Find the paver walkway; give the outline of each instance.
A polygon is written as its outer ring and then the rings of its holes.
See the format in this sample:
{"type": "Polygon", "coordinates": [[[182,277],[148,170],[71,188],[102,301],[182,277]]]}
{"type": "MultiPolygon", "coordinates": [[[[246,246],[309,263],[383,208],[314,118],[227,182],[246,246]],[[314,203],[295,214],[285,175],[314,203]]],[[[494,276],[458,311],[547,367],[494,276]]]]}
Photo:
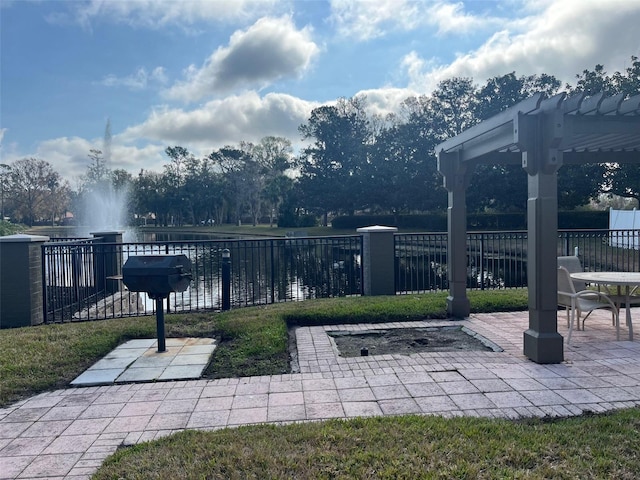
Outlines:
{"type": "MultiPolygon", "coordinates": [[[[424,353],[409,356],[391,355],[345,358],[338,357],[326,330],[414,327],[428,325],[424,322],[376,325],[307,327],[297,329],[299,373],[234,379],[177,381],[71,388],[44,393],[0,410],[0,478],[87,479],[118,446],[150,440],[185,429],[210,429],[264,422],[283,422],[377,415],[392,415],[412,413],[451,416],[462,415],[510,418],[578,415],[584,412],[599,412],[640,405],[640,342],[616,341],[609,313],[594,312],[587,322],[587,331],[574,331],[571,346],[565,346],[565,362],[557,365],[537,365],[522,355],[522,337],[528,323],[528,313],[520,312],[475,315],[459,323],[500,346],[503,352],[488,351],[424,353]]],[[[564,314],[559,312],[559,330],[566,337],[564,314]]],[[[628,332],[622,327],[621,338],[628,332]]]]}

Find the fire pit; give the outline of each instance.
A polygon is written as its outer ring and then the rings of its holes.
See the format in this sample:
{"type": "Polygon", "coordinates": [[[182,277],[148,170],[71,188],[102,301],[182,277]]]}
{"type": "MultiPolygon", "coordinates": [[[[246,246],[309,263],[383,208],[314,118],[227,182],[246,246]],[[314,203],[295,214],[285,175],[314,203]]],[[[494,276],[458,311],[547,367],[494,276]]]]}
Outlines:
{"type": "Polygon", "coordinates": [[[123,282],[130,291],[147,293],[149,297],[156,300],[156,311],[158,346],[158,352],[166,351],[164,320],[164,300],[173,292],[181,292],[187,290],[191,281],[191,262],[186,255],[146,255],[142,256],[130,256],[122,267],[123,282]]]}

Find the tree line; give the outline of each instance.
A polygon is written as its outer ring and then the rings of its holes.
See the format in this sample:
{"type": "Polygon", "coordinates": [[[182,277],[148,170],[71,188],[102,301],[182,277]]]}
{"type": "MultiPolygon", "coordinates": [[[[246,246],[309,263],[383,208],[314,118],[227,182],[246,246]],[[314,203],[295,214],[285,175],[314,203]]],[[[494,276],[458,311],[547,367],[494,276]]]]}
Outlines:
{"type": "MultiPolygon", "coordinates": [[[[559,92],[622,94],[626,97],[640,94],[640,59],[632,55],[630,66],[623,71],[608,75],[601,64],[576,76],[574,85],[563,85],[552,75],[517,76],[515,72],[492,78],[482,85],[475,84],[472,78],[458,77],[442,81],[431,94],[406,98],[396,113],[384,117],[370,114],[366,96],[338,99],[334,104],[317,107],[298,129],[306,147],[295,155],[290,140],[282,137],[265,137],[256,144],[242,141],[236,145],[227,145],[199,159],[184,146],[169,146],[165,150],[168,160],[161,172],[142,170],[135,176],[123,170],[111,170],[101,150],[90,150],[87,170],[74,190],[45,160],[27,158],[0,167],[3,215],[28,223],[59,220],[68,209],[78,216],[84,196],[104,188],[127,194],[130,217],[162,224],[276,223],[282,226],[308,226],[320,219],[325,225],[330,216],[363,212],[370,214],[399,214],[439,212],[446,208],[447,198],[437,166],[435,146],[541,90],[549,97],[559,92]]],[[[604,194],[640,200],[640,165],[593,164],[564,166],[558,171],[559,205],[560,209],[575,209],[604,194]]],[[[469,212],[517,212],[526,210],[527,188],[526,172],[517,165],[486,165],[477,167],[467,194],[469,212]]]]}

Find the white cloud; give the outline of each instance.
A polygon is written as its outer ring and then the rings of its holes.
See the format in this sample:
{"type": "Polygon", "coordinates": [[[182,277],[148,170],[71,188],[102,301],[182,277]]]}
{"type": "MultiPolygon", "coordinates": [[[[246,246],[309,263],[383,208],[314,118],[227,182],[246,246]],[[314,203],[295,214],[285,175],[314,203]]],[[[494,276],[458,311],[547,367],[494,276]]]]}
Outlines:
{"type": "Polygon", "coordinates": [[[108,87],[125,87],[134,90],[141,90],[147,88],[149,83],[155,83],[163,85],[167,83],[167,77],[164,68],[159,66],[153,69],[150,73],[143,67],[139,68],[132,74],[125,77],[118,77],[114,74],[110,74],[106,76],[98,83],[108,87]]]}
{"type": "Polygon", "coordinates": [[[331,20],[336,24],[339,35],[352,37],[363,40],[384,36],[387,29],[414,30],[420,23],[419,19],[422,6],[418,1],[403,0],[356,1],[350,0],[331,0],[331,20]]]}
{"type": "MultiPolygon", "coordinates": [[[[88,140],[80,137],[61,137],[53,139],[46,140],[38,144],[35,152],[25,155],[16,156],[11,161],[21,158],[32,157],[44,159],[52,165],[54,169],[64,178],[70,181],[72,188],[77,188],[82,175],[86,174],[87,168],[91,162],[88,156],[91,149],[102,149],[103,139],[88,140]]],[[[112,140],[112,152],[109,169],[123,169],[133,174],[137,173],[142,168],[152,170],[161,171],[163,165],[166,161],[166,157],[163,152],[166,145],[148,144],[142,147],[124,144],[120,140],[119,136],[114,136],[112,140]]]]}
{"type": "Polygon", "coordinates": [[[90,162],[88,156],[90,149],[101,148],[101,142],[92,142],[82,138],[76,137],[62,137],[60,138],[46,140],[38,144],[36,151],[32,154],[25,156],[40,158],[45,160],[51,164],[58,173],[63,177],[70,180],[75,179],[86,173],[86,169],[90,162]]]}
{"type": "Polygon", "coordinates": [[[280,0],[238,0],[228,1],[194,0],[91,0],[87,2],[67,2],[68,13],[58,13],[49,17],[49,21],[56,23],[77,23],[87,29],[91,29],[92,22],[105,21],[127,24],[133,27],[156,29],[174,25],[188,28],[200,22],[214,23],[246,21],[287,8],[288,3],[280,0]]]}
{"type": "MultiPolygon", "coordinates": [[[[163,165],[167,163],[167,158],[163,151],[167,145],[163,144],[147,144],[142,147],[118,143],[112,147],[112,169],[123,169],[134,175],[140,172],[141,169],[161,172],[163,165]]],[[[119,141],[118,136],[115,140],[119,141]]]]}
{"type": "Polygon", "coordinates": [[[418,94],[409,88],[384,88],[364,90],[359,91],[356,96],[364,95],[367,99],[367,112],[372,115],[377,115],[383,118],[390,114],[399,113],[402,102],[409,97],[418,94]]]}
{"type": "Polygon", "coordinates": [[[191,149],[196,147],[209,148],[218,148],[227,144],[236,144],[242,141],[257,141],[266,135],[283,136],[295,141],[298,136],[297,127],[306,121],[312,109],[319,105],[284,94],[271,93],[261,98],[256,92],[248,92],[238,96],[231,96],[224,99],[211,101],[199,108],[187,111],[182,109],[162,108],[154,110],[144,123],[128,128],[121,136],[122,141],[132,142],[144,139],[167,144],[179,144],[191,149]]]}
{"type": "Polygon", "coordinates": [[[439,81],[453,77],[472,77],[480,83],[491,77],[515,71],[519,75],[548,73],[555,76],[564,82],[574,83],[575,75],[585,69],[592,69],[597,63],[604,64],[607,71],[622,70],[632,54],[637,54],[640,49],[640,39],[637,34],[637,27],[640,23],[640,2],[627,0],[570,0],[550,1],[533,1],[529,6],[531,16],[507,24],[503,30],[497,32],[476,50],[458,56],[451,64],[433,67],[434,59],[421,66],[422,60],[415,52],[406,56],[404,66],[414,88],[427,92],[433,89],[439,81]]]}
{"type": "Polygon", "coordinates": [[[485,28],[504,20],[490,17],[474,16],[464,12],[464,6],[461,2],[457,3],[437,2],[436,4],[428,8],[426,16],[426,22],[430,25],[437,27],[438,34],[463,34],[478,29],[485,28]]]}
{"type": "Polygon", "coordinates": [[[289,17],[272,18],[266,17],[259,20],[246,30],[236,31],[231,37],[228,46],[219,48],[211,55],[200,69],[192,65],[185,70],[186,80],[178,83],[166,91],[166,97],[188,101],[196,101],[206,96],[233,91],[241,87],[262,87],[283,77],[300,76],[309,68],[313,59],[319,53],[319,47],[311,40],[311,32],[309,28],[297,29],[289,17]]]}
{"type": "MultiPolygon", "coordinates": [[[[256,92],[249,92],[242,95],[209,102],[200,108],[189,111],[165,108],[157,109],[141,124],[127,128],[123,133],[112,136],[110,169],[123,169],[135,175],[142,169],[160,172],[167,159],[163,149],[171,145],[182,145],[197,155],[205,155],[216,149],[228,144],[233,145],[245,141],[256,142],[268,135],[287,137],[296,145],[301,141],[297,127],[308,120],[311,110],[320,105],[287,95],[271,93],[261,98],[256,92]]],[[[53,165],[54,169],[71,182],[73,188],[78,187],[78,179],[85,173],[91,161],[88,156],[91,149],[102,149],[104,140],[100,138],[88,139],[77,137],[61,137],[40,142],[34,151],[26,154],[15,152],[5,155],[5,163],[10,163],[21,158],[30,157],[42,158],[53,165]]]]}
{"type": "Polygon", "coordinates": [[[393,31],[411,31],[420,28],[435,27],[438,34],[465,34],[471,31],[485,28],[505,20],[486,16],[476,16],[466,13],[462,2],[453,3],[442,1],[388,0],[364,1],[342,0],[331,0],[331,21],[336,25],[338,33],[342,36],[354,38],[363,41],[384,36],[393,31]]]}

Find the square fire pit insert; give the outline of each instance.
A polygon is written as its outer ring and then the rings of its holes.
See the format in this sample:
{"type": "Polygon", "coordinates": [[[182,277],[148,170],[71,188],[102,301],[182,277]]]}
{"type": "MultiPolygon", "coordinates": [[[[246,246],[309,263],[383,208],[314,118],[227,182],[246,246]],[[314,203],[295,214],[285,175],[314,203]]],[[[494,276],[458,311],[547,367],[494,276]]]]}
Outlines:
{"type": "Polygon", "coordinates": [[[343,330],[326,332],[333,341],[341,357],[353,357],[367,355],[399,354],[404,355],[427,352],[478,351],[503,351],[500,347],[482,336],[463,326],[434,326],[429,327],[377,329],[354,331],[343,330]]]}

